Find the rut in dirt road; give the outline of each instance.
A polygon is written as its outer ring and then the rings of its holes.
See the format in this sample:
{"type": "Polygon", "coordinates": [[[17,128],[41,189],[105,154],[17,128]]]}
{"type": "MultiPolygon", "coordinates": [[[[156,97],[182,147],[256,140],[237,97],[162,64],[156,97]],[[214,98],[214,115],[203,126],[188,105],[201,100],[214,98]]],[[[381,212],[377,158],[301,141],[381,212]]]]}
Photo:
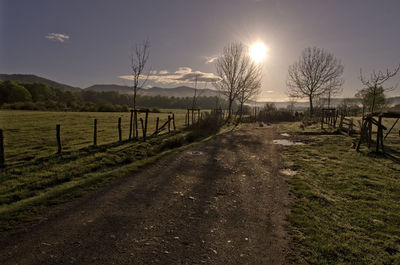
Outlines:
{"type": "Polygon", "coordinates": [[[261,128],[250,126],[245,129],[236,130],[217,137],[182,153],[169,156],[139,173],[125,177],[106,187],[62,206],[44,222],[13,235],[7,234],[1,235],[0,244],[0,264],[216,264],[285,264],[289,240],[286,227],[286,219],[289,189],[284,177],[279,173],[280,159],[276,146],[272,144],[275,129],[271,127],[261,128]]]}

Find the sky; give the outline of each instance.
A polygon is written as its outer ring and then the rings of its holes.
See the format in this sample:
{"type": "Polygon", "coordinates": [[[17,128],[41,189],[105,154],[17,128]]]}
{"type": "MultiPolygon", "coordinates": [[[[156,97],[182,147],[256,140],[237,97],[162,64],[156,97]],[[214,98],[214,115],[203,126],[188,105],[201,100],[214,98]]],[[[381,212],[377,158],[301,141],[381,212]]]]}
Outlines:
{"type": "MultiPolygon", "coordinates": [[[[182,85],[195,85],[186,78],[194,73],[204,76],[205,81],[215,75],[215,59],[230,42],[239,41],[249,46],[261,41],[269,48],[263,64],[262,91],[257,100],[266,101],[282,101],[288,98],[286,84],[288,67],[296,61],[304,48],[317,46],[334,54],[344,65],[344,86],[340,97],[352,97],[362,87],[359,77],[361,68],[367,77],[373,69],[380,70],[392,69],[400,63],[400,1],[378,0],[275,0],[147,0],[140,1],[112,0],[0,0],[0,73],[15,74],[33,74],[71,85],[83,88],[96,84],[111,84],[130,85],[130,81],[122,77],[130,74],[130,53],[135,44],[148,40],[151,45],[148,65],[152,72],[148,86],[171,87],[182,85]]],[[[210,82],[198,83],[199,88],[213,88],[210,82]]],[[[399,74],[387,86],[396,86],[400,81],[399,74]]],[[[400,86],[387,95],[400,96],[400,86]]]]}

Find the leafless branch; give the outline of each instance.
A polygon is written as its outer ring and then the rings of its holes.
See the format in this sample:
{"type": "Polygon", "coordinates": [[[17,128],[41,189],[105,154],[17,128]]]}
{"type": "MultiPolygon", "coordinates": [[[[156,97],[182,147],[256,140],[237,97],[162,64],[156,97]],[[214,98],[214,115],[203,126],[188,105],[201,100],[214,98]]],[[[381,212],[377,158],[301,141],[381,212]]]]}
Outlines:
{"type": "Polygon", "coordinates": [[[301,98],[308,97],[310,104],[310,113],[313,114],[313,99],[327,93],[330,90],[337,90],[342,86],[343,82],[341,78],[344,68],[340,61],[333,56],[334,55],[322,49],[314,47],[315,48],[306,48],[302,53],[298,61],[289,67],[288,74],[287,85],[289,92],[289,96],[301,98]]]}

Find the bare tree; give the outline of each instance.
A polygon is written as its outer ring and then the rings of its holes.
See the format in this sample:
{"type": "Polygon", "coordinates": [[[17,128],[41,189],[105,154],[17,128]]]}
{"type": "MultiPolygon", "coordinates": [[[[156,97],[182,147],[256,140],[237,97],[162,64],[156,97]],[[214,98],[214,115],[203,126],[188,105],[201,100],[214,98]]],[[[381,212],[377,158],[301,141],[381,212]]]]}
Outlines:
{"type": "Polygon", "coordinates": [[[339,87],[344,83],[341,77],[344,68],[340,61],[337,59],[330,53],[322,49],[314,47],[315,48],[306,48],[302,53],[298,61],[289,67],[288,74],[287,86],[289,90],[289,95],[293,97],[303,98],[306,97],[309,99],[310,109],[310,115],[313,115],[313,99],[327,93],[328,89],[339,87]]]}
{"type": "Polygon", "coordinates": [[[251,98],[259,94],[259,90],[261,86],[261,76],[262,72],[261,65],[256,65],[253,61],[249,61],[249,65],[247,66],[240,83],[239,88],[237,100],[238,100],[240,105],[239,112],[240,110],[239,122],[241,121],[243,113],[243,105],[251,98]]]}
{"type": "Polygon", "coordinates": [[[386,72],[378,71],[377,73],[374,69],[367,80],[362,74],[362,70],[360,68],[360,79],[365,88],[358,92],[359,93],[355,94],[363,98],[363,103],[369,105],[370,112],[374,112],[376,108],[378,101],[384,100],[384,92],[393,90],[393,87],[387,88],[383,88],[383,84],[398,73],[400,69],[400,64],[392,71],[387,68],[386,72]]]}
{"type": "Polygon", "coordinates": [[[216,62],[216,67],[217,75],[220,79],[215,84],[216,88],[221,91],[221,93],[227,97],[228,101],[228,113],[227,120],[231,119],[232,113],[232,106],[240,91],[241,83],[242,82],[247,69],[250,63],[250,59],[249,55],[245,52],[245,48],[243,44],[239,42],[234,42],[223,48],[222,56],[219,56],[216,62]]]}
{"type": "Polygon", "coordinates": [[[136,99],[138,91],[144,87],[148,79],[150,72],[149,70],[146,76],[144,72],[149,57],[150,47],[150,42],[147,40],[140,44],[136,44],[131,53],[131,72],[133,83],[132,90],[133,88],[133,108],[136,109],[136,99]]]}

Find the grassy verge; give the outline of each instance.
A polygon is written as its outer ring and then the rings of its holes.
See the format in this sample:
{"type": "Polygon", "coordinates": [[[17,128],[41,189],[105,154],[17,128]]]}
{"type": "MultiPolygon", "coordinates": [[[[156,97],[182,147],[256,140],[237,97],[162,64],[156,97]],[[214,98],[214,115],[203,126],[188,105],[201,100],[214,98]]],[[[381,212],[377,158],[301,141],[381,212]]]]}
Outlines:
{"type": "MultiPolygon", "coordinates": [[[[61,139],[63,150],[69,152],[88,147],[93,144],[93,125],[94,119],[97,119],[97,144],[100,145],[112,144],[118,141],[118,118],[121,117],[122,140],[127,140],[129,136],[130,112],[119,113],[115,112],[62,112],[40,111],[30,111],[0,110],[0,129],[3,129],[5,145],[5,154],[6,164],[11,165],[29,162],[54,154],[57,150],[56,131],[56,124],[61,124],[61,139]]],[[[168,115],[175,114],[175,124],[178,129],[183,129],[185,121],[185,110],[180,110],[172,109],[170,110],[162,110],[162,113],[149,113],[148,120],[148,134],[154,133],[156,125],[156,118],[159,117],[159,127],[168,120],[168,115]]],[[[138,118],[145,119],[144,113],[139,113],[138,118]]],[[[142,131],[139,121],[139,137],[142,137],[142,131]]]]}
{"type": "MultiPolygon", "coordinates": [[[[297,172],[290,180],[295,198],[292,203],[289,219],[292,225],[293,247],[298,252],[292,263],[319,264],[400,264],[400,159],[392,156],[377,155],[364,147],[360,154],[350,147],[356,139],[338,134],[331,134],[332,131],[321,133],[317,125],[305,129],[305,131],[299,129],[299,124],[293,123],[280,125],[280,131],[289,133],[294,140],[304,142],[304,145],[285,147],[283,153],[286,166],[297,172]]],[[[387,142],[395,144],[400,141],[395,135],[387,142]]]]}
{"type": "MultiPolygon", "coordinates": [[[[146,142],[128,141],[123,143],[84,149],[59,155],[54,155],[36,160],[30,163],[26,163],[21,166],[11,166],[0,170],[0,230],[13,229],[41,218],[42,213],[51,205],[60,203],[81,195],[87,191],[101,187],[113,180],[130,174],[145,166],[155,162],[166,155],[186,149],[199,142],[208,140],[217,134],[193,137],[193,132],[182,131],[150,139],[146,142]]],[[[218,134],[226,132],[231,127],[223,127],[218,134]]]]}

